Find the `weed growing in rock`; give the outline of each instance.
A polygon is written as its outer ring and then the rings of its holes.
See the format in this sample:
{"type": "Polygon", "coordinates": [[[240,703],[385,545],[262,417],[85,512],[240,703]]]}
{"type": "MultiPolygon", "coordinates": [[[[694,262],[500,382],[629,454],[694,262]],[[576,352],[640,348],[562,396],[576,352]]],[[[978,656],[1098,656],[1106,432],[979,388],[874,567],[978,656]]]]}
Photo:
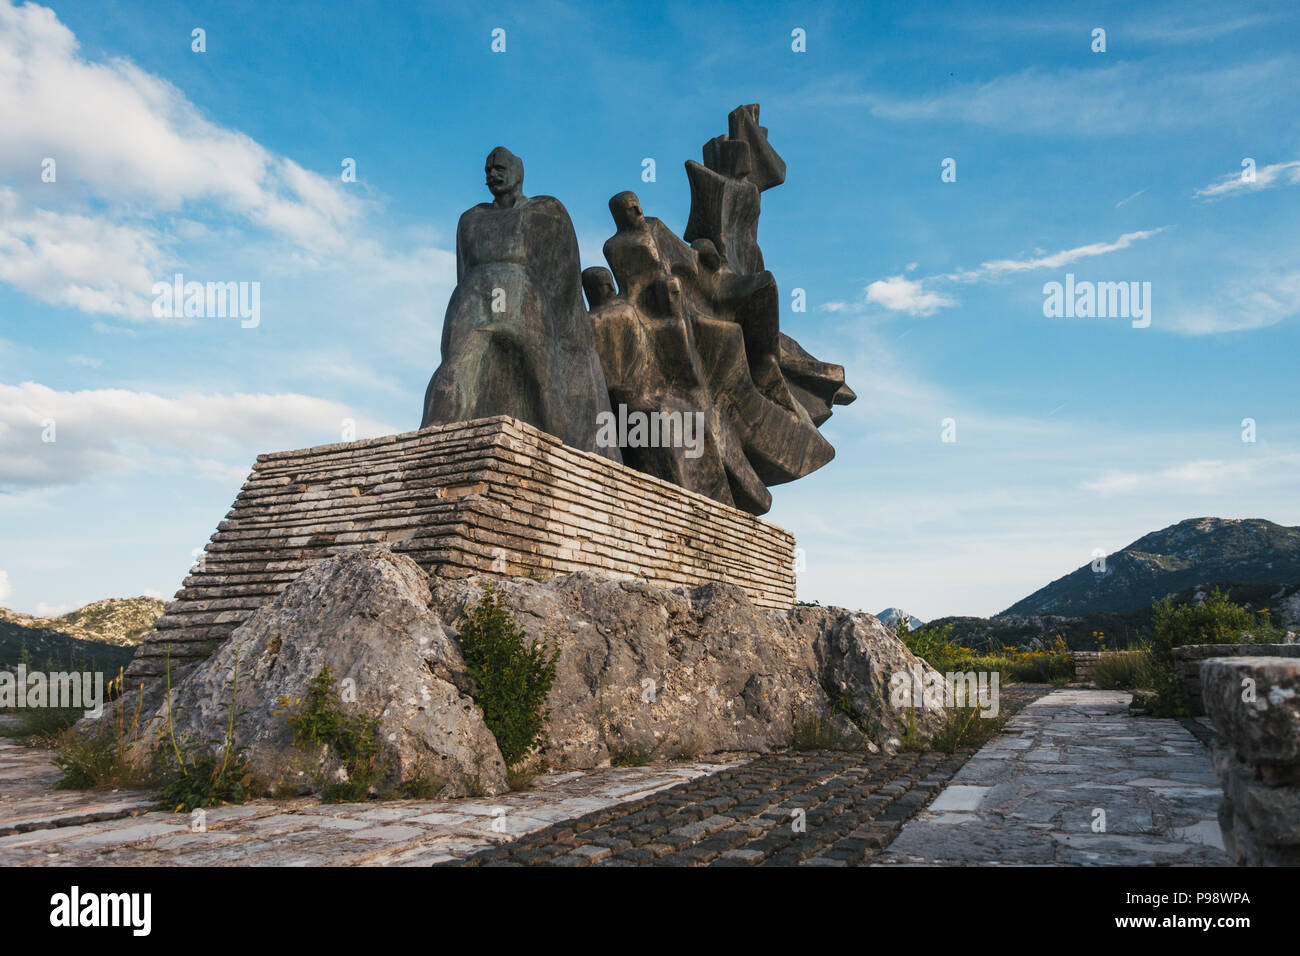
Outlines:
{"type": "Polygon", "coordinates": [[[931,748],[950,755],[960,748],[977,748],[998,735],[1007,719],[1007,715],[983,716],[979,706],[947,707],[944,724],[931,738],[929,742],[931,748]]]}
{"type": "Polygon", "coordinates": [[[494,735],[507,768],[520,763],[542,742],[541,731],[546,719],[545,701],[555,680],[559,648],[548,651],[538,643],[530,644],[506,608],[498,591],[488,583],[481,599],[460,621],[460,643],[468,674],[477,684],[476,702],[483,711],[485,723],[494,735]]]}
{"type": "Polygon", "coordinates": [[[826,750],[847,751],[858,751],[864,749],[863,739],[844,730],[833,718],[833,713],[827,714],[814,707],[792,717],[792,729],[791,748],[800,751],[826,750]]]}
{"type": "Polygon", "coordinates": [[[236,646],[232,676],[229,718],[224,737],[215,753],[211,742],[202,744],[190,739],[178,740],[174,727],[170,661],[169,654],[166,674],[167,684],[166,704],[168,737],[171,749],[161,748],[155,752],[155,769],[161,785],[159,809],[182,812],[229,803],[243,803],[259,786],[248,763],[244,749],[235,745],[234,730],[239,670],[239,652],[236,646]]]}
{"type": "MultiPolygon", "coordinates": [[[[280,700],[281,706],[287,711],[296,706],[287,719],[294,736],[294,744],[308,750],[326,746],[343,764],[347,779],[341,781],[319,781],[322,800],[326,802],[356,802],[366,800],[371,790],[390,770],[383,756],[379,720],[363,713],[349,714],[340,703],[331,669],[326,664],[309,685],[306,697],[298,701],[280,700]]],[[[423,777],[416,777],[404,782],[412,793],[422,793],[434,786],[433,781],[423,777]]]]}
{"type": "Polygon", "coordinates": [[[56,745],[57,752],[52,762],[64,775],[54,784],[55,789],[76,790],[146,788],[156,783],[148,769],[141,768],[133,756],[133,748],[140,740],[139,723],[143,701],[142,693],[129,720],[125,708],[117,708],[112,717],[98,721],[92,728],[82,731],[70,726],[59,735],[56,745]]]}

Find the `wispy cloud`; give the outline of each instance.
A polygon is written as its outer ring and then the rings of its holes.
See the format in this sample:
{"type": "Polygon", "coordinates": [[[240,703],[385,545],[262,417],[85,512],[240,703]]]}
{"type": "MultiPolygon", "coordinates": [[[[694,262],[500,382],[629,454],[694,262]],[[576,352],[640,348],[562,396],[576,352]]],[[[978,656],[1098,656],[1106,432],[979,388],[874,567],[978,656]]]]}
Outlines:
{"type": "Polygon", "coordinates": [[[1041,269],[1057,269],[1084,259],[1105,255],[1131,247],[1135,243],[1165,232],[1168,226],[1123,234],[1111,242],[1094,242],[1048,254],[1037,254],[1024,258],[987,261],[974,269],[910,280],[900,274],[871,282],[865,289],[862,300],[857,303],[834,301],[824,304],[820,309],[831,312],[859,312],[868,305],[877,305],[887,310],[918,316],[928,316],[940,309],[960,304],[954,296],[933,288],[936,283],[969,283],[991,281],[1010,275],[1041,269]]]}
{"type": "Polygon", "coordinates": [[[257,452],[340,440],[342,420],[354,419],[357,438],[389,434],[398,430],[360,414],[341,403],[298,394],[185,394],[172,397],[121,389],[59,391],[30,381],[17,385],[0,385],[0,487],[30,487],[76,483],[107,472],[127,471],[148,464],[154,457],[180,455],[193,461],[193,470],[204,477],[230,478],[236,466],[213,457],[216,453],[250,459],[257,452]]]}
{"type": "Polygon", "coordinates": [[[1217,200],[1228,196],[1263,190],[1277,186],[1300,184],[1300,160],[1269,165],[1255,169],[1253,178],[1249,178],[1246,169],[1236,172],[1227,174],[1214,183],[1196,191],[1193,198],[1208,200],[1217,200]]]}
{"type": "Polygon", "coordinates": [[[977,269],[950,274],[943,277],[958,282],[982,281],[1012,274],[1040,269],[1058,269],[1084,259],[1100,256],[1128,248],[1136,242],[1150,238],[1165,231],[1168,227],[1158,228],[1127,233],[1110,242],[1095,242],[1063,250],[1047,255],[1036,255],[1028,258],[996,260],[982,263],[977,269]]]}
{"type": "Polygon", "coordinates": [[[990,79],[947,87],[940,93],[909,96],[858,88],[859,80],[852,76],[828,77],[796,93],[804,108],[810,104],[866,107],[875,118],[901,122],[929,121],[990,127],[1021,135],[1047,134],[1084,137],[1115,136],[1210,126],[1235,113],[1244,100],[1263,108],[1284,102],[1300,63],[1296,57],[1287,56],[1205,70],[1174,70],[1154,68],[1139,61],[1050,70],[1035,66],[990,79]]]}
{"type": "Polygon", "coordinates": [[[1268,272],[1260,271],[1228,282],[1205,299],[1175,304],[1161,324],[1165,328],[1186,335],[1206,335],[1246,331],[1273,326],[1300,314],[1300,272],[1268,272]]]}
{"type": "Polygon", "coordinates": [[[1081,485],[1085,490],[1107,496],[1140,492],[1164,494],[1182,491],[1212,492],[1257,476],[1263,472],[1294,468],[1300,461],[1300,454],[1285,454],[1234,461],[1219,459],[1197,459],[1146,472],[1111,470],[1096,478],[1084,481],[1081,485]]]}

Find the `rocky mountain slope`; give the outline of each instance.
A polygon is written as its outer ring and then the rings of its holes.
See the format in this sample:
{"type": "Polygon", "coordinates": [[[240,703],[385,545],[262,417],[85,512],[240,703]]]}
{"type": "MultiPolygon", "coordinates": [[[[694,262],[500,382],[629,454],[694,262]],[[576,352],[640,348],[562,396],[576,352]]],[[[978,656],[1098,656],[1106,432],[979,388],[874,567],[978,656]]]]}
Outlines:
{"type": "Polygon", "coordinates": [[[17,664],[25,650],[34,667],[44,667],[48,663],[60,668],[93,666],[111,671],[130,662],[136,646],[161,614],[166,602],[161,600],[144,596],[132,598],[112,598],[94,602],[64,615],[53,617],[36,617],[0,607],[0,667],[11,667],[17,664]]]}
{"type": "Polygon", "coordinates": [[[1149,534],[1105,558],[1104,571],[1094,571],[1091,563],[1058,579],[997,614],[994,619],[1048,615],[1078,617],[1092,613],[1122,613],[1142,610],[1167,596],[1216,581],[1281,585],[1300,583],[1300,527],[1285,527],[1263,519],[1192,518],[1149,534]]]}

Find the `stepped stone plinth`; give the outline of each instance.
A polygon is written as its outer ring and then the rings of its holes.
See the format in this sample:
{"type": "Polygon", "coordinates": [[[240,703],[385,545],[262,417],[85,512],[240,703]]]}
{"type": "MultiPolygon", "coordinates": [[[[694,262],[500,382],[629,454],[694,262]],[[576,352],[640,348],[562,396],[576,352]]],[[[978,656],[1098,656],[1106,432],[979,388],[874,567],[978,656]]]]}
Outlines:
{"type": "Polygon", "coordinates": [[[169,654],[173,668],[204,659],[245,620],[315,561],[360,545],[386,543],[432,573],[442,576],[546,577],[588,568],[645,579],[661,587],[694,586],[715,580],[737,584],[761,607],[785,610],[795,603],[794,536],[748,513],[589,452],[579,451],[517,419],[499,416],[373,439],[260,455],[234,505],[131,663],[128,677],[151,678],[163,674],[169,654]]]}

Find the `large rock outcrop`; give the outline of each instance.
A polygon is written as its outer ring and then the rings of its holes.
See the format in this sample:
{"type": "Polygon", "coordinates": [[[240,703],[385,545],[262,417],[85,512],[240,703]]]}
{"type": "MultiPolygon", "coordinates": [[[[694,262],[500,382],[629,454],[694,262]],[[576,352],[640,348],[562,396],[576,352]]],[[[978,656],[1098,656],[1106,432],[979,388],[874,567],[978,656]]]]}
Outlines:
{"type": "MultiPolygon", "coordinates": [[[[383,546],[366,546],[320,561],[234,632],[212,657],[174,677],[170,696],[176,733],[199,742],[220,739],[235,706],[234,738],[268,788],[303,790],[343,776],[342,763],[325,748],[309,754],[294,746],[288,715],[326,665],[340,687],[349,681],[356,694],[343,708],[375,717],[392,772],[384,782],[389,789],[418,776],[444,784],[443,796],[498,792],[506,788],[505,766],[472,695],[476,689],[465,671],[456,624],[492,584],[527,638],[560,650],[539,757],[553,769],[587,769],[626,759],[663,760],[726,751],[762,752],[789,746],[800,724],[817,718],[839,744],[867,749],[897,747],[904,715],[890,704],[889,680],[897,672],[941,680],[873,616],[834,608],[799,607],[786,612],[758,609],[737,586],[718,583],[670,590],[597,572],[577,572],[545,581],[431,578],[410,559],[383,546]]],[[[167,729],[166,700],[150,712],[144,739],[155,739],[167,729]]],[[[922,733],[939,729],[943,711],[923,708],[915,713],[922,733]]]]}
{"type": "MultiPolygon", "coordinates": [[[[668,590],[595,572],[578,572],[542,582],[516,579],[494,585],[529,639],[560,647],[557,678],[547,703],[550,715],[542,757],[553,767],[593,768],[627,753],[662,759],[717,751],[766,751],[788,746],[797,724],[820,714],[846,744],[893,747],[903,732],[903,715],[890,705],[888,686],[892,673],[932,673],[930,666],[914,657],[891,631],[870,615],[836,608],[800,607],[784,613],[756,608],[738,587],[720,583],[668,590]]],[[[434,580],[433,606],[450,628],[482,595],[486,579],[434,580]]],[[[927,733],[939,729],[942,711],[917,710],[918,728],[927,733]]]]}
{"type": "MultiPolygon", "coordinates": [[[[342,761],[326,747],[309,754],[294,746],[288,715],[294,711],[292,702],[306,699],[311,682],[328,665],[341,692],[354,691],[355,703],[342,693],[342,709],[375,717],[391,773],[382,783],[391,787],[420,776],[443,785],[446,797],[507,790],[504,765],[494,738],[469,694],[460,649],[428,607],[429,578],[411,559],[379,546],[346,552],[313,565],[233,633],[214,654],[173,685],[171,696],[175,733],[202,743],[221,736],[228,724],[236,668],[234,740],[246,749],[250,765],[269,790],[307,791],[320,782],[344,778],[342,761]]],[[[166,731],[167,705],[164,701],[144,733],[146,741],[166,731]]]]}

